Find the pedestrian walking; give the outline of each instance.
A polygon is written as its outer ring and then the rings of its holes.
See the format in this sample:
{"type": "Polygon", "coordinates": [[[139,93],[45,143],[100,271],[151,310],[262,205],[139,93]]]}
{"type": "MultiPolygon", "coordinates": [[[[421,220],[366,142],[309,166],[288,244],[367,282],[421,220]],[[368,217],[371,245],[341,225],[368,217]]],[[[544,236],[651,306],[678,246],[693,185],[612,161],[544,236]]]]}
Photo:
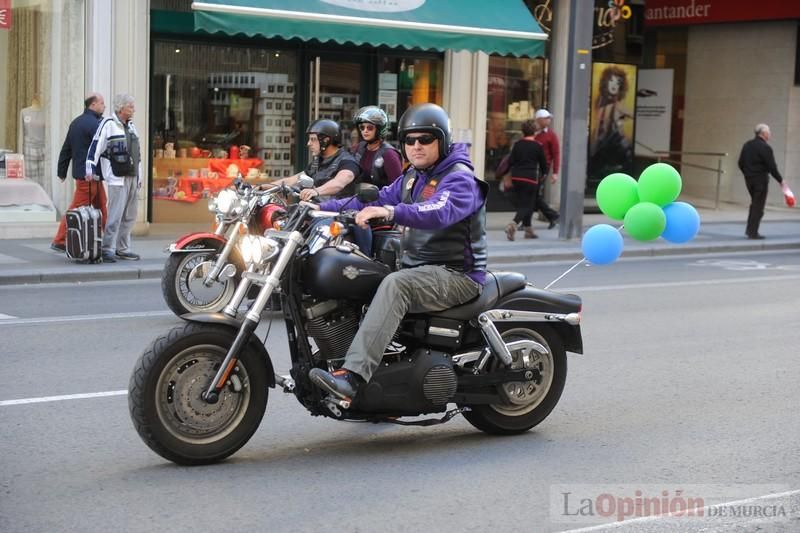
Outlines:
{"type": "Polygon", "coordinates": [[[142,184],[140,141],[132,120],[135,110],[135,102],[132,96],[125,94],[115,95],[113,115],[102,121],[90,145],[85,164],[87,175],[103,176],[108,188],[108,219],[105,225],[102,247],[103,261],[113,263],[118,259],[137,260],[141,257],[131,251],[131,234],[136,218],[138,206],[137,193],[142,184]]]}
{"type": "Polygon", "coordinates": [[[760,222],[763,216],[768,189],[769,174],[779,183],[783,185],[783,179],[777,168],[772,148],[768,144],[771,134],[769,126],[765,124],[758,124],[755,128],[755,137],[743,144],[738,161],[738,165],[744,176],[746,185],[751,198],[745,234],[750,239],[765,239],[759,232],[760,222]]]}
{"type": "Polygon", "coordinates": [[[508,160],[511,185],[513,193],[512,202],[516,210],[514,219],[506,227],[505,231],[508,240],[514,241],[517,224],[521,224],[524,230],[524,237],[530,239],[538,237],[532,227],[531,218],[536,209],[539,187],[548,172],[548,166],[544,150],[541,144],[535,140],[536,125],[534,120],[526,120],[522,126],[523,137],[513,145],[508,160]]]}
{"type": "MultiPolygon", "coordinates": [[[[61,182],[65,181],[70,164],[72,165],[72,174],[76,186],[71,204],[69,205],[68,210],[91,205],[101,211],[103,223],[107,221],[106,192],[101,182],[91,187],[92,174],[87,175],[85,162],[90,144],[105,111],[104,97],[98,93],[90,93],[84,101],[84,112],[71,122],[58,159],[57,174],[61,182]]],[[[60,252],[66,252],[66,218],[62,217],[56,234],[50,245],[51,249],[60,252]]]]}
{"type": "Polygon", "coordinates": [[[549,222],[548,229],[552,229],[556,224],[559,218],[559,213],[550,207],[544,199],[544,194],[547,176],[551,184],[555,184],[557,182],[560,165],[560,145],[558,137],[550,128],[552,118],[552,114],[546,109],[539,109],[534,116],[536,124],[537,132],[534,139],[541,144],[547,161],[548,171],[543,175],[538,188],[534,211],[540,211],[545,220],[549,222]]]}

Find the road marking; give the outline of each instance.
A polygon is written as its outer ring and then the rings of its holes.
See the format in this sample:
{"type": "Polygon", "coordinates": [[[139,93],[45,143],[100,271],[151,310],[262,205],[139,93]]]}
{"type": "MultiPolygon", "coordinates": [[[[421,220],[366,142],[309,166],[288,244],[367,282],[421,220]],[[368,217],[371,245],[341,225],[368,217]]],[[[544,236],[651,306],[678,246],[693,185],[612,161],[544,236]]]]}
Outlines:
{"type": "Polygon", "coordinates": [[[557,292],[572,292],[579,293],[583,292],[600,291],[656,288],[662,288],[692,286],[719,285],[731,284],[764,282],[800,280],[800,275],[790,275],[786,276],[758,276],[738,278],[732,278],[666,282],[662,282],[631,284],[585,286],[562,288],[556,286],[553,290],[557,292]]]}
{"type": "MultiPolygon", "coordinates": [[[[682,514],[674,513],[633,518],[621,521],[578,529],[566,530],[562,533],[582,533],[594,531],[604,531],[626,527],[632,524],[639,524],[664,520],[677,517],[684,518],[685,510],[682,514]]],[[[769,494],[761,496],[695,508],[695,513],[699,513],[701,509],[705,511],[704,515],[710,514],[706,510],[731,506],[738,506],[756,503],[762,500],[781,498],[788,497],[800,494],[800,490],[793,490],[780,493],[769,494]]],[[[692,519],[697,520],[696,516],[692,519]]]]}
{"type": "Polygon", "coordinates": [[[68,395],[52,396],[0,401],[0,407],[4,406],[28,404],[71,400],[93,398],[114,396],[127,395],[128,391],[126,390],[119,390],[115,391],[108,391],[91,393],[75,394],[68,395]]]}
{"type": "Polygon", "coordinates": [[[0,320],[14,319],[18,318],[15,316],[9,315],[1,313],[0,314],[0,320]]]}
{"type": "Polygon", "coordinates": [[[107,320],[118,319],[141,318],[148,318],[170,316],[175,316],[172,312],[166,311],[147,311],[143,312],[115,313],[88,315],[66,316],[47,317],[37,318],[18,318],[14,317],[7,320],[0,321],[0,326],[11,325],[30,325],[54,323],[107,320]]]}

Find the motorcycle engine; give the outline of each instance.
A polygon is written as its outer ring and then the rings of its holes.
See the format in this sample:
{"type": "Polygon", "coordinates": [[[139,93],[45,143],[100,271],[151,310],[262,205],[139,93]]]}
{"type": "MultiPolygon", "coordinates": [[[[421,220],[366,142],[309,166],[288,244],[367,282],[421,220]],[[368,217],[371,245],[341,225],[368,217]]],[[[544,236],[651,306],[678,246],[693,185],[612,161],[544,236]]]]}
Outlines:
{"type": "Polygon", "coordinates": [[[334,300],[328,300],[320,302],[312,302],[304,308],[307,319],[306,326],[306,332],[309,337],[313,338],[319,350],[318,356],[323,360],[343,359],[359,326],[359,314],[353,306],[334,300]]]}

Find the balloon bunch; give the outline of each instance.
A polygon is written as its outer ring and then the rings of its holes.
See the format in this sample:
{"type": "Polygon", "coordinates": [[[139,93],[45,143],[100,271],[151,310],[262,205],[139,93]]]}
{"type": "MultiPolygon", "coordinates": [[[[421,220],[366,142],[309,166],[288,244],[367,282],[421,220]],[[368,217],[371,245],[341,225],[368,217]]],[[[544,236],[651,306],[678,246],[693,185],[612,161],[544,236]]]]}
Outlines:
{"type": "MultiPolygon", "coordinates": [[[[638,181],[626,174],[616,173],[606,176],[599,184],[596,195],[598,206],[609,218],[623,221],[622,229],[635,240],[650,241],[661,237],[672,243],[684,243],[694,238],[700,228],[700,218],[695,208],[688,203],[675,201],[681,192],[682,180],[676,169],[666,163],[656,163],[644,169],[638,181]]],[[[584,235],[582,241],[582,250],[586,259],[593,264],[599,265],[612,263],[621,255],[623,248],[623,238],[618,229],[608,224],[592,226],[584,235]]]]}

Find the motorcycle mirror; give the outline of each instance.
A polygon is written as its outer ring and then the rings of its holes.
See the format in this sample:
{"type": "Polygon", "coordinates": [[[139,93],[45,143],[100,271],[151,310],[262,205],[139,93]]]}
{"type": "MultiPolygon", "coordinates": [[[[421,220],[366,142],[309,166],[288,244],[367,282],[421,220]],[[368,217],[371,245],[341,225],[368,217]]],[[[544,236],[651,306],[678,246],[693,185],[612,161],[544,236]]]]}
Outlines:
{"type": "Polygon", "coordinates": [[[379,191],[378,187],[372,184],[360,184],[358,187],[357,197],[360,202],[365,203],[369,203],[378,200],[379,191]]]}
{"type": "Polygon", "coordinates": [[[299,176],[298,184],[301,189],[314,188],[314,181],[311,177],[304,173],[299,176]]]}

